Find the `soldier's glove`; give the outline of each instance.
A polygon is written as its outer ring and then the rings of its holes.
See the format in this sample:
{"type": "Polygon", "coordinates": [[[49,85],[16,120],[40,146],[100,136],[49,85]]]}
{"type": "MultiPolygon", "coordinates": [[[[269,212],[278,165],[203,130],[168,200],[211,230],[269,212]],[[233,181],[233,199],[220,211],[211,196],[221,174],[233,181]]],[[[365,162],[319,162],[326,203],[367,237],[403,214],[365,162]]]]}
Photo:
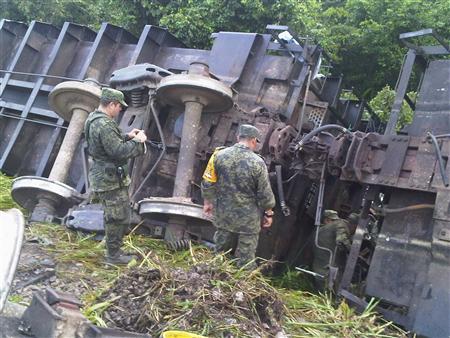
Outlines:
{"type": "Polygon", "coordinates": [[[133,140],[137,141],[141,143],[144,143],[147,139],[147,138],[144,132],[142,131],[138,131],[140,132],[136,133],[133,139],[133,140]]]}

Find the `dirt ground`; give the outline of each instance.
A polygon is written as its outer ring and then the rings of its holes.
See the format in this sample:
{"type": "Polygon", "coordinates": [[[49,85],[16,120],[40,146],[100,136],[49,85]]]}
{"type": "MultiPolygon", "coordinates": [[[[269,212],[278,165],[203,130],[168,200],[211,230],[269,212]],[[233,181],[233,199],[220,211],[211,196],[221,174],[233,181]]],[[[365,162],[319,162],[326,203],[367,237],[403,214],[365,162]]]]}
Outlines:
{"type": "Polygon", "coordinates": [[[82,281],[64,277],[64,272],[68,271],[77,272],[83,264],[78,262],[68,263],[57,263],[53,256],[44,250],[45,245],[49,245],[52,243],[43,243],[33,239],[29,241],[24,242],[18,266],[10,293],[10,298],[18,300],[18,302],[25,304],[30,302],[34,291],[41,290],[48,286],[53,288],[79,296],[87,291],[87,286],[82,281]]]}

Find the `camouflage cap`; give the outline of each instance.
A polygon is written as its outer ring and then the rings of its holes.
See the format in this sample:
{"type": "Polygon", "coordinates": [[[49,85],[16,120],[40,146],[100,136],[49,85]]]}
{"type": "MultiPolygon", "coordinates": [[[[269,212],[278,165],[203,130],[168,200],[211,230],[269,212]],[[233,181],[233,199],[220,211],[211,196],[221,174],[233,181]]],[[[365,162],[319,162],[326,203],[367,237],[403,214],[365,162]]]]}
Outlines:
{"type": "Polygon", "coordinates": [[[247,124],[241,124],[238,131],[238,136],[241,137],[252,138],[256,138],[257,142],[260,142],[261,135],[258,129],[255,127],[251,125],[247,124]]]}
{"type": "Polygon", "coordinates": [[[339,219],[338,214],[336,211],[332,210],[328,209],[330,210],[325,210],[323,216],[325,218],[335,219],[339,219]]]}
{"type": "Polygon", "coordinates": [[[109,88],[103,88],[101,94],[101,99],[105,99],[119,102],[122,106],[127,107],[129,107],[128,106],[124,99],[124,94],[120,91],[115,89],[109,88]]]}

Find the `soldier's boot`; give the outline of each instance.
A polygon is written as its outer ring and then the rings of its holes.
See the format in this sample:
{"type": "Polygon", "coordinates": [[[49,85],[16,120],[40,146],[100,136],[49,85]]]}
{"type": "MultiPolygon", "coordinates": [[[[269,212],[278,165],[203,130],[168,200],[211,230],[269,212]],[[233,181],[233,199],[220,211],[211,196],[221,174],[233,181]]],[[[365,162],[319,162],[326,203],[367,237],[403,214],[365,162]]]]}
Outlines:
{"type": "Polygon", "coordinates": [[[124,252],[118,251],[113,255],[107,254],[106,258],[106,262],[110,264],[119,265],[127,265],[130,261],[138,259],[137,258],[137,256],[123,253],[124,252]]]}

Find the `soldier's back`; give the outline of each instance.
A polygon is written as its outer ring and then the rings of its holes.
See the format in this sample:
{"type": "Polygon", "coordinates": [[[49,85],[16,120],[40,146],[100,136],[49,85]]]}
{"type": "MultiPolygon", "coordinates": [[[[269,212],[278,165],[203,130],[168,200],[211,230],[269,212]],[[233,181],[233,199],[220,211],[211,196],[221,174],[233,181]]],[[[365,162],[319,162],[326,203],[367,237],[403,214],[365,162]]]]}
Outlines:
{"type": "Polygon", "coordinates": [[[263,160],[250,149],[237,143],[236,145],[229,147],[218,152],[215,163],[215,167],[218,174],[218,182],[219,189],[223,189],[227,192],[231,193],[236,192],[253,196],[256,188],[255,184],[254,177],[260,173],[261,167],[265,165],[263,160]]]}
{"type": "Polygon", "coordinates": [[[265,168],[264,161],[250,149],[240,144],[236,144],[233,146],[222,150],[218,152],[214,163],[217,175],[216,191],[217,199],[215,209],[216,227],[223,228],[232,231],[244,233],[258,233],[260,217],[256,196],[257,184],[257,178],[265,168]]]}

